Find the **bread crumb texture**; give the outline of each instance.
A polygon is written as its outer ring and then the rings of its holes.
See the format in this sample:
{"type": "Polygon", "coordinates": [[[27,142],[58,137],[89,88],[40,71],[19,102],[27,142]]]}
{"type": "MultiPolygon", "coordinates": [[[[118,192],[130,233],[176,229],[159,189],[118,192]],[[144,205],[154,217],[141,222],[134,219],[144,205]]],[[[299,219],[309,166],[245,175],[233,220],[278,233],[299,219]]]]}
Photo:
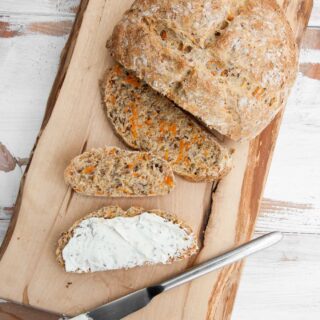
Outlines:
{"type": "Polygon", "coordinates": [[[91,272],[121,269],[127,269],[139,266],[150,265],[161,263],[166,264],[189,257],[197,252],[198,248],[196,238],[190,228],[171,214],[158,210],[145,210],[141,208],[132,207],[126,211],[117,206],[108,206],[90,214],[78,221],[66,232],[62,235],[58,242],[58,247],[56,252],[59,263],[64,266],[66,272],[91,272]]]}
{"type": "Polygon", "coordinates": [[[153,88],[169,98],[182,108],[194,115],[210,129],[214,130],[235,140],[254,137],[264,129],[282,107],[294,82],[297,71],[297,48],[292,31],[282,11],[274,0],[196,0],[192,1],[172,0],[136,0],[117,25],[108,44],[112,56],[119,62],[149,84],[153,88]]]}
{"type": "Polygon", "coordinates": [[[87,195],[96,196],[123,197],[146,196],[164,195],[169,193],[175,186],[174,178],[172,169],[166,161],[150,153],[124,150],[114,147],[107,147],[103,148],[93,149],[74,158],[64,172],[65,180],[76,192],[87,195]]]}
{"type": "MultiPolygon", "coordinates": [[[[231,166],[230,152],[220,144],[212,135],[181,109],[175,106],[173,102],[156,91],[118,64],[106,71],[102,84],[103,99],[106,113],[114,129],[127,145],[135,149],[149,151],[168,161],[174,172],[192,181],[212,181],[220,178],[228,172],[231,166]]],[[[169,185],[171,181],[169,176],[166,180],[169,185]]]]}

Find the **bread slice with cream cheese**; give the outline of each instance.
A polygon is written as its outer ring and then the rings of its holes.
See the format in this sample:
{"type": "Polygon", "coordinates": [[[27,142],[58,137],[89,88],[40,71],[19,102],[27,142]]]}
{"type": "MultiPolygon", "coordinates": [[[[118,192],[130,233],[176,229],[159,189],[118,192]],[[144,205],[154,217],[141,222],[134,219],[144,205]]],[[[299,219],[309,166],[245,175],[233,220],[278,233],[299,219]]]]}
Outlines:
{"type": "Polygon", "coordinates": [[[146,210],[142,208],[132,207],[126,211],[117,206],[108,206],[91,213],[75,223],[67,232],[63,233],[58,242],[58,247],[56,252],[58,261],[69,272],[83,273],[121,269],[127,269],[141,266],[159,264],[167,264],[187,258],[196,253],[198,249],[197,240],[190,227],[179,220],[175,216],[160,210],[146,210]]]}

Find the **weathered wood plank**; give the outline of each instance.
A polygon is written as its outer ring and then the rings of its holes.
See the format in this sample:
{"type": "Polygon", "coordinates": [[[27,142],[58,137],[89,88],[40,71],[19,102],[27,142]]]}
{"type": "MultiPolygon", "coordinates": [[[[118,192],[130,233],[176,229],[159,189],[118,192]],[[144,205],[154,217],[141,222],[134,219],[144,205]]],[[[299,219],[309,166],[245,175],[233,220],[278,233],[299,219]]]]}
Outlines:
{"type": "MultiPolygon", "coordinates": [[[[20,14],[29,14],[35,16],[40,14],[53,15],[57,15],[61,16],[65,15],[70,16],[74,15],[78,7],[80,0],[63,0],[65,1],[57,0],[36,0],[32,1],[18,0],[2,0],[0,3],[0,14],[9,15],[13,13],[20,14]]],[[[309,22],[309,26],[320,26],[320,0],[314,0],[314,4],[312,13],[309,22]]]]}
{"type": "Polygon", "coordinates": [[[299,74],[291,95],[288,101],[284,116],[280,135],[276,147],[273,164],[271,166],[269,179],[267,183],[264,196],[269,199],[286,201],[296,203],[303,203],[316,209],[320,207],[320,195],[319,191],[320,171],[318,170],[320,153],[318,148],[320,137],[320,116],[319,112],[320,92],[320,81],[299,74]]]}
{"type": "Polygon", "coordinates": [[[239,291],[234,310],[233,319],[260,320],[280,319],[301,320],[314,320],[319,318],[320,310],[320,275],[319,271],[320,267],[320,252],[318,249],[320,245],[320,235],[306,235],[292,234],[285,236],[283,240],[277,245],[253,256],[247,259],[241,281],[239,291]]]}
{"type": "Polygon", "coordinates": [[[78,7],[80,0],[35,0],[31,1],[19,0],[1,0],[0,5],[0,14],[3,15],[22,14],[26,14],[34,16],[41,15],[49,15],[70,16],[74,16],[78,7]]]}
{"type": "Polygon", "coordinates": [[[303,203],[296,203],[266,199],[262,201],[261,213],[256,226],[256,232],[268,232],[276,230],[288,233],[320,234],[320,208],[316,208],[311,205],[303,203]]]}
{"type": "MultiPolygon", "coordinates": [[[[71,18],[41,17],[16,16],[7,18],[1,16],[0,21],[8,23],[8,30],[0,24],[0,100],[0,138],[2,143],[9,148],[15,157],[24,158],[28,157],[38,134],[43,118],[46,102],[56,74],[60,53],[65,44],[67,37],[65,24],[59,24],[64,21],[72,22],[71,18]],[[21,32],[22,36],[10,36],[11,31],[21,32]],[[4,37],[2,32],[9,32],[4,37]]],[[[20,168],[16,167],[14,172],[0,172],[0,207],[13,207],[22,175],[20,168]]]]}
{"type": "MultiPolygon", "coordinates": [[[[303,43],[302,50],[300,56],[300,71],[306,76],[313,79],[320,80],[320,28],[309,28],[306,33],[303,43]]],[[[314,94],[317,96],[317,93],[314,94]]]]}
{"type": "Polygon", "coordinates": [[[311,26],[315,26],[320,27],[320,0],[314,0],[313,3],[313,8],[312,12],[308,25],[311,26]]]}
{"type": "Polygon", "coordinates": [[[73,17],[39,16],[36,17],[27,15],[13,15],[15,16],[0,17],[0,38],[11,38],[15,37],[39,35],[56,36],[68,36],[71,30],[73,23],[73,17]]]}
{"type": "MultiPolygon", "coordinates": [[[[16,279],[16,285],[15,291],[12,290],[12,287],[8,286],[9,273],[7,277],[3,271],[1,272],[2,277],[5,277],[4,285],[2,289],[3,293],[6,288],[8,297],[15,297],[15,299],[18,299],[16,288],[20,286],[26,286],[28,287],[29,298],[28,299],[31,303],[52,309],[59,306],[59,308],[66,308],[64,310],[72,312],[79,311],[89,306],[84,304],[86,302],[81,297],[81,289],[78,285],[76,289],[72,291],[72,295],[69,298],[81,300],[82,307],[74,305],[78,303],[71,303],[63,305],[66,301],[61,301],[61,303],[52,303],[53,301],[50,299],[50,301],[44,298],[43,295],[38,295],[39,289],[41,290],[42,286],[39,286],[39,279],[45,278],[48,282],[48,278],[43,271],[50,270],[52,276],[52,272],[55,272],[56,275],[54,278],[57,279],[59,272],[58,269],[52,269],[53,266],[48,262],[52,260],[52,256],[47,256],[47,260],[43,260],[46,257],[45,253],[49,253],[49,247],[51,248],[51,241],[48,240],[56,237],[52,227],[48,229],[51,232],[47,235],[44,232],[40,237],[40,234],[38,236],[39,243],[29,241],[29,257],[35,257],[37,253],[41,255],[43,263],[40,269],[37,268],[37,279],[33,278],[32,282],[31,272],[33,273],[37,265],[39,265],[38,261],[34,261],[27,265],[32,268],[18,272],[19,278],[16,279]],[[43,243],[46,245],[46,250],[43,250],[43,243]],[[43,242],[43,237],[47,240],[43,242]],[[31,294],[31,300],[29,299],[31,294]],[[46,265],[47,268],[43,266],[46,265]]],[[[274,143],[274,139],[267,139],[268,137],[266,135],[263,135],[254,141],[250,146],[249,150],[253,153],[249,167],[245,173],[245,179],[251,181],[251,168],[253,173],[256,172],[255,160],[253,162],[252,159],[256,159],[256,154],[260,148],[261,151],[259,142],[261,137],[261,143],[264,143],[265,156],[267,158],[262,164],[262,170],[259,173],[260,180],[259,184],[254,185],[256,191],[254,195],[252,210],[249,213],[252,220],[250,222],[249,229],[245,225],[245,237],[239,236],[244,222],[246,224],[247,222],[242,213],[246,211],[246,205],[242,200],[240,200],[242,211],[239,217],[241,224],[238,223],[236,239],[234,239],[234,229],[231,230],[237,220],[234,215],[237,214],[238,210],[233,210],[232,213],[230,212],[232,220],[228,227],[225,223],[221,224],[220,232],[227,231],[229,235],[228,237],[225,237],[225,243],[220,244],[215,248],[212,247],[212,243],[209,243],[210,231],[214,233],[215,227],[217,225],[216,220],[209,221],[208,229],[206,230],[206,242],[200,256],[202,260],[206,255],[216,253],[218,250],[225,250],[227,247],[234,244],[234,240],[236,240],[237,243],[240,242],[247,238],[250,237],[259,205],[260,194],[264,183],[268,165],[270,147],[266,147],[274,143]],[[251,161],[253,165],[251,166],[251,161]]],[[[48,203],[41,197],[39,198],[39,193],[37,193],[37,201],[32,201],[31,191],[35,192],[36,183],[32,186],[31,172],[36,173],[34,166],[39,170],[39,176],[47,172],[45,175],[47,180],[49,172],[51,178],[49,179],[50,183],[41,183],[41,189],[38,189],[38,192],[44,192],[47,195],[61,197],[62,193],[66,191],[62,187],[59,191],[49,193],[47,191],[52,190],[52,183],[56,182],[57,187],[59,185],[60,186],[60,180],[57,180],[58,175],[65,165],[64,162],[65,153],[66,149],[64,148],[60,152],[57,151],[55,155],[59,153],[59,157],[55,159],[54,163],[52,161],[42,162],[40,161],[39,150],[43,150],[45,144],[43,141],[46,141],[48,139],[48,132],[51,124],[51,127],[58,128],[53,124],[52,120],[49,122],[42,139],[38,145],[37,151],[33,159],[33,164],[36,163],[38,164],[30,167],[28,178],[23,192],[27,192],[27,196],[25,198],[30,200],[21,205],[21,211],[28,212],[28,215],[19,215],[20,229],[18,226],[15,228],[15,234],[21,234],[22,236],[23,230],[30,230],[31,225],[30,225],[31,214],[36,215],[41,206],[42,209],[39,212],[43,213],[43,209],[45,208],[45,202],[48,203]],[[37,208],[32,209],[32,204],[37,203],[37,208]],[[49,188],[46,192],[45,186],[49,188]],[[31,207],[27,209],[28,206],[31,205],[31,207]],[[47,167],[49,164],[51,167],[47,167]]],[[[188,310],[188,316],[197,315],[193,318],[203,318],[205,315],[203,312],[207,312],[207,318],[211,318],[213,315],[215,319],[220,318],[229,318],[232,307],[233,300],[236,292],[239,272],[237,270],[233,271],[231,267],[230,272],[219,272],[219,278],[215,279],[217,285],[218,284],[218,287],[215,286],[213,292],[208,292],[212,298],[208,306],[208,311],[206,311],[207,306],[200,308],[198,306],[197,310],[188,310]],[[228,295],[232,293],[233,299],[227,299],[228,295]],[[221,297],[225,303],[223,305],[225,306],[221,307],[221,297]],[[220,283],[223,283],[222,292],[219,286],[220,283]],[[217,301],[219,301],[220,305],[217,305],[217,301]],[[225,278],[221,279],[221,276],[225,278]],[[224,280],[223,282],[219,280],[224,280]]],[[[69,110],[70,113],[73,110],[72,107],[75,102],[78,111],[81,105],[87,107],[82,109],[83,113],[78,114],[81,116],[77,119],[77,125],[83,122],[85,127],[85,124],[88,124],[89,114],[86,113],[88,112],[88,105],[94,101],[96,101],[96,84],[93,87],[81,101],[78,101],[73,97],[73,92],[79,91],[82,88],[82,82],[79,83],[76,81],[80,79],[74,77],[74,74],[67,76],[62,88],[53,115],[56,115],[53,119],[59,119],[60,128],[68,128],[69,125],[74,131],[77,127],[72,125],[72,121],[62,125],[63,121],[68,120],[68,113],[66,113],[69,110]],[[75,90],[71,90],[71,94],[65,94],[70,86],[75,90]],[[56,110],[63,110],[62,114],[56,110]],[[66,105],[70,107],[68,109],[63,106],[66,105]],[[59,114],[64,116],[60,117],[59,114]]],[[[94,20],[95,15],[101,14],[100,10],[105,10],[103,2],[101,2],[101,8],[99,7],[99,3],[95,3],[95,6],[92,5],[88,7],[91,8],[92,11],[89,10],[88,17],[90,17],[92,25],[92,29],[95,25],[101,33],[103,29],[103,35],[101,35],[101,43],[97,42],[96,46],[100,50],[92,50],[92,45],[90,46],[90,53],[85,54],[91,39],[93,38],[88,38],[87,30],[83,32],[77,45],[83,44],[82,50],[80,52],[78,59],[80,60],[73,60],[73,64],[71,63],[71,66],[77,65],[77,75],[79,71],[86,67],[85,73],[86,74],[85,81],[90,81],[91,85],[101,72],[99,64],[87,65],[90,59],[88,59],[93,52],[100,52],[101,48],[104,47],[107,23],[110,25],[110,20],[102,19],[101,16],[98,16],[94,20]],[[81,60],[82,57],[85,58],[85,61],[81,60]]],[[[59,228],[70,222],[68,219],[71,219],[70,214],[66,215],[69,206],[66,207],[64,206],[64,200],[58,208],[58,201],[55,201],[52,197],[50,201],[50,212],[47,209],[45,221],[43,215],[37,215],[39,224],[41,224],[43,230],[46,230],[48,223],[55,223],[56,219],[59,219],[59,228]],[[49,213],[52,213],[50,217],[49,213]],[[61,217],[65,217],[62,220],[61,217]]],[[[196,204],[199,211],[204,213],[207,210],[207,203],[203,201],[203,194],[200,200],[202,200],[201,204],[194,201],[188,204],[188,207],[183,208],[183,210],[179,210],[183,216],[188,214],[185,218],[189,221],[193,221],[197,225],[199,219],[195,219],[195,216],[189,214],[192,205],[196,204]]],[[[65,140],[63,141],[70,146],[73,144],[73,149],[68,149],[68,157],[75,152],[79,152],[78,150],[80,146],[77,145],[81,134],[85,134],[85,131],[76,132],[77,142],[75,140],[70,141],[72,139],[72,134],[63,135],[65,140]],[[69,138],[69,142],[66,141],[66,137],[69,138]]],[[[62,148],[61,144],[58,141],[63,131],[57,130],[50,136],[50,150],[46,151],[45,154],[47,156],[52,152],[52,145],[55,140],[55,150],[62,148]]],[[[304,20],[297,20],[297,17],[292,13],[296,11],[295,8],[290,7],[290,20],[297,24],[297,34],[299,37],[301,30],[304,29],[304,20]]],[[[197,289],[195,285],[190,291],[188,288],[181,288],[179,297],[183,298],[186,293],[193,303],[192,295],[194,296],[194,299],[198,298],[197,289]]],[[[101,140],[101,130],[99,130],[99,140],[95,132],[93,130],[88,131],[90,134],[83,137],[87,141],[89,136],[89,145],[94,145],[94,143],[101,140]]],[[[11,260],[8,257],[10,257],[7,253],[2,257],[2,270],[4,270],[6,265],[9,271],[13,268],[9,266],[16,261],[11,260]]],[[[21,246],[21,241],[15,240],[17,250],[19,251],[19,255],[22,259],[29,259],[25,256],[26,251],[26,246],[24,246],[23,251],[21,246]]],[[[52,289],[57,288],[60,294],[64,290],[64,287],[61,287],[58,289],[57,284],[59,287],[62,284],[57,282],[56,280],[54,284],[52,283],[50,287],[52,289]]],[[[96,285],[95,295],[89,298],[92,298],[92,302],[99,303],[99,291],[96,285]]],[[[134,279],[128,278],[129,281],[131,281],[134,287],[136,286],[136,278],[145,281],[149,280],[144,277],[143,279],[136,274],[134,279]]],[[[161,301],[166,301],[166,304],[170,305],[173,302],[169,295],[165,295],[161,301]]],[[[204,297],[208,296],[207,294],[208,287],[210,291],[210,287],[206,284],[206,291],[202,285],[201,292],[204,297]]],[[[112,299],[112,294],[115,294],[119,295],[123,293],[123,290],[128,288],[120,288],[122,291],[110,292],[109,297],[112,299]]],[[[181,317],[181,312],[184,312],[184,308],[176,309],[176,317],[181,317]]],[[[175,206],[176,203],[179,203],[179,205],[186,205],[187,204],[176,199],[171,204],[175,206]]],[[[93,56],[93,61],[103,61],[102,57],[93,56]]],[[[298,17],[302,17],[307,20],[308,12],[307,8],[304,10],[305,16],[302,15],[298,17]]],[[[144,310],[141,314],[148,315],[152,311],[144,310]]],[[[182,185],[182,180],[180,184],[180,189],[182,191],[181,187],[188,188],[188,184],[182,185]]],[[[243,151],[246,159],[246,150],[242,150],[239,146],[238,150],[240,153],[243,151]]],[[[213,213],[218,216],[214,216],[215,219],[223,215],[217,212],[213,213]]],[[[158,316],[159,312],[152,312],[152,317],[158,316]]],[[[243,192],[248,197],[251,193],[250,189],[248,189],[249,192],[243,192]]],[[[162,206],[169,205],[169,201],[161,203],[162,206]]],[[[12,249],[15,245],[11,242],[8,248],[12,249]]],[[[110,133],[109,133],[109,140],[106,136],[104,141],[108,141],[110,143],[110,133]]],[[[122,275],[126,277],[130,277],[129,272],[122,275]]],[[[60,87],[57,89],[57,93],[60,88],[61,84],[57,82],[56,85],[60,87]]],[[[95,129],[97,127],[97,117],[95,117],[95,129]]],[[[84,20],[84,26],[87,22],[89,27],[89,20],[84,20]]],[[[154,273],[154,275],[162,276],[162,273],[154,273]]],[[[101,108],[95,109],[95,113],[98,113],[101,108]]],[[[113,277],[104,280],[113,281],[113,277]]],[[[199,195],[199,190],[202,192],[197,185],[197,190],[199,195]]],[[[139,286],[145,285],[145,282],[139,284],[139,286]]],[[[183,300],[180,301],[182,306],[184,305],[183,300]]],[[[218,193],[223,184],[219,186],[218,193]]],[[[233,173],[236,174],[237,171],[234,169],[233,173]]],[[[241,167],[240,176],[243,171],[241,167]]],[[[204,195],[207,193],[204,188],[204,195]]],[[[154,308],[157,308],[157,305],[154,304],[154,308]]],[[[190,190],[195,195],[194,190],[190,190]]],[[[117,14],[121,13],[116,10],[117,14]]],[[[119,286],[119,282],[117,282],[117,286],[119,286]]],[[[103,16],[104,19],[108,16],[103,16]]],[[[210,199],[206,196],[205,199],[210,199]]],[[[194,200],[199,199],[194,197],[194,200]]],[[[78,209],[75,214],[78,214],[78,209]]],[[[55,230],[55,232],[58,232],[58,229],[55,230]]],[[[101,287],[100,290],[105,290],[101,287]]],[[[178,294],[175,295],[175,297],[178,297],[178,294]]],[[[71,114],[69,116],[71,121],[71,114]]],[[[17,240],[18,238],[12,237],[17,240]]],[[[50,101],[54,103],[54,100],[50,101]]],[[[272,135],[276,137],[276,134],[272,135]]],[[[116,143],[113,140],[112,143],[116,143]]],[[[240,184],[240,190],[241,190],[241,184],[240,184]]],[[[88,205],[88,208],[92,206],[88,205]]],[[[84,208],[81,206],[81,210],[84,208]]],[[[138,270],[134,271],[138,273],[138,270]]],[[[180,268],[184,266],[181,265],[180,268]]],[[[175,270],[176,273],[178,269],[175,270]]]]}
{"type": "MultiPolygon", "coordinates": [[[[263,228],[267,228],[265,229],[268,230],[268,228],[273,228],[277,225],[282,221],[284,223],[280,226],[282,227],[288,231],[289,230],[294,230],[294,228],[299,228],[305,224],[303,223],[308,221],[307,220],[311,218],[309,214],[306,216],[306,221],[302,221],[298,219],[297,222],[294,222],[291,226],[289,223],[289,228],[287,228],[287,223],[281,220],[281,214],[279,214],[275,216],[277,217],[272,217],[272,219],[268,219],[266,216],[267,221],[267,225],[262,225],[263,228]]],[[[286,219],[290,220],[292,214],[295,218],[295,213],[297,217],[298,218],[304,213],[300,212],[290,211],[290,215],[288,215],[287,214],[286,219]]],[[[318,231],[314,231],[314,227],[315,226],[305,225],[305,229],[302,230],[310,230],[311,228],[311,232],[316,232],[318,231]],[[313,230],[312,228],[313,226],[313,230]]],[[[270,202],[267,201],[269,207],[275,208],[274,202],[276,203],[280,201],[274,200],[270,206],[270,202]]],[[[39,37],[44,37],[48,38],[43,33],[35,34],[39,37]]],[[[20,40],[20,37],[18,38],[18,37],[14,39],[20,40]]],[[[1,179],[2,177],[0,175],[0,182],[1,184],[1,179]]],[[[51,37],[49,38],[55,38],[55,36],[51,37]]],[[[57,53],[55,58],[56,60],[57,58],[57,53]]],[[[298,206],[295,204],[293,204],[293,206],[298,206]]],[[[289,206],[290,207],[291,206],[292,207],[291,203],[289,206]]],[[[51,63],[49,60],[48,63],[51,63]]],[[[258,223],[258,227],[259,229],[259,225],[258,223]]],[[[22,39],[24,36],[21,37],[22,39]]],[[[61,31],[63,29],[62,27],[61,31]]],[[[25,34],[28,35],[28,33],[25,34]]],[[[278,151],[281,152],[281,151],[282,150],[278,151]]],[[[317,221],[316,225],[318,223],[317,221]]],[[[0,76],[1,78],[1,73],[0,76]]],[[[1,124],[0,127],[1,129],[1,124]]],[[[0,196],[1,198],[1,193],[0,196]]],[[[1,84],[1,80],[0,82],[1,84]]],[[[0,120],[1,122],[1,118],[0,120]]],[[[0,203],[1,205],[1,201],[0,203]]]]}

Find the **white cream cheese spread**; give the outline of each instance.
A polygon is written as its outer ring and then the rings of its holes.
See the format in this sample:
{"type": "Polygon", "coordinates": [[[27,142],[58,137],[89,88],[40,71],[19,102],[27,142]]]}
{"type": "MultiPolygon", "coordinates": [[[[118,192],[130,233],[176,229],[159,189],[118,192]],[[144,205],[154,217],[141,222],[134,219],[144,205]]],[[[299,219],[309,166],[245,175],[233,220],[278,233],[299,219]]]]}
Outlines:
{"type": "Polygon", "coordinates": [[[116,217],[111,219],[100,217],[92,217],[84,220],[74,229],[72,238],[67,243],[62,252],[62,256],[65,264],[65,268],[67,272],[90,272],[118,269],[125,269],[148,264],[167,263],[171,259],[178,258],[187,250],[195,245],[195,239],[193,234],[188,234],[183,227],[153,213],[144,212],[140,214],[132,217],[116,217]]]}
{"type": "Polygon", "coordinates": [[[70,320],[94,320],[86,314],[82,314],[80,315],[79,315],[75,317],[74,317],[70,320]]]}

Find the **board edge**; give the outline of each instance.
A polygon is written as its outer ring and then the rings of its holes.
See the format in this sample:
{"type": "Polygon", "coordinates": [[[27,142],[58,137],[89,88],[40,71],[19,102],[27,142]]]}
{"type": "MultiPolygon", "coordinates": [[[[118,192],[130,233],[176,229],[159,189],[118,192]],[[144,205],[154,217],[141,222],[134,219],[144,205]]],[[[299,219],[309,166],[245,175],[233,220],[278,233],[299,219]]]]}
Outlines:
{"type": "MultiPolygon", "coordinates": [[[[244,218],[244,222],[247,226],[246,232],[243,232],[243,228],[239,228],[240,223],[237,221],[236,236],[235,243],[238,245],[250,240],[253,236],[258,215],[260,211],[262,197],[271,164],[285,109],[285,105],[267,127],[254,139],[250,141],[247,164],[241,190],[241,194],[245,193],[246,183],[248,176],[252,175],[258,162],[250,163],[250,158],[255,157],[259,148],[260,144],[263,140],[270,142],[266,161],[264,165],[263,176],[258,182],[261,182],[257,193],[260,194],[255,199],[256,203],[252,212],[254,215],[254,222],[248,228],[248,223],[244,218]],[[264,136],[270,136],[269,140],[264,138],[264,136]]],[[[208,305],[206,320],[216,320],[221,319],[226,320],[231,319],[234,304],[240,282],[241,275],[244,267],[245,261],[236,262],[234,269],[232,266],[223,269],[219,272],[216,284],[212,289],[208,305]],[[216,307],[220,300],[218,296],[228,296],[227,301],[222,309],[216,307]],[[219,282],[229,278],[234,281],[226,286],[226,292],[221,292],[224,290],[223,286],[218,286],[219,282]],[[221,314],[214,314],[214,309],[221,309],[221,314]]],[[[313,6],[313,0],[304,0],[296,16],[302,15],[306,17],[304,27],[295,34],[298,47],[300,49],[303,37],[308,26],[308,22],[310,18],[313,6]]],[[[239,204],[239,211],[238,220],[241,215],[251,216],[248,212],[251,203],[244,203],[242,195],[239,204]]],[[[254,192],[250,191],[250,194],[254,192]]]]}

